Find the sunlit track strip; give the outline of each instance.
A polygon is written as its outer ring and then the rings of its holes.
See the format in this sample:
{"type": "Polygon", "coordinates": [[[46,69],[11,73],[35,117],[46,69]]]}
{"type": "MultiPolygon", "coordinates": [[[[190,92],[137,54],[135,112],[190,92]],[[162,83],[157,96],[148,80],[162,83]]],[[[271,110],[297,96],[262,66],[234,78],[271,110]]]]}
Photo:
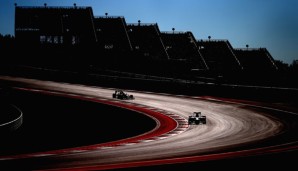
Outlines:
{"type": "MultiPolygon", "coordinates": [[[[116,148],[109,146],[100,147],[93,150],[83,149],[78,149],[72,154],[51,155],[42,157],[36,156],[36,161],[48,162],[47,165],[37,163],[33,170],[53,169],[54,170],[99,170],[166,164],[180,163],[213,160],[217,160],[225,158],[233,158],[263,154],[277,153],[287,151],[298,150],[297,139],[279,142],[272,145],[264,145],[246,148],[241,148],[243,144],[251,144],[255,145],[261,141],[270,139],[284,132],[287,125],[278,118],[266,116],[279,110],[264,108],[264,112],[259,112],[251,109],[258,106],[254,106],[244,101],[240,103],[235,103],[228,99],[220,101],[209,98],[194,97],[181,95],[147,93],[135,91],[136,99],[133,101],[127,101],[123,104],[129,105],[133,102],[138,107],[148,106],[147,110],[151,110],[158,113],[164,110],[167,115],[174,118],[173,114],[185,119],[191,111],[201,111],[207,115],[207,125],[191,126],[181,134],[160,140],[155,140],[147,139],[137,142],[132,142],[125,145],[121,145],[116,148]],[[240,148],[230,148],[231,146],[240,148]],[[250,105],[253,107],[247,109],[250,105]]],[[[71,95],[74,91],[76,96],[85,97],[92,100],[95,93],[99,93],[98,98],[102,100],[108,99],[115,103],[119,100],[111,100],[111,93],[114,89],[110,89],[95,87],[91,88],[86,86],[18,78],[8,78],[9,80],[21,83],[25,83],[26,87],[34,88],[41,87],[45,90],[60,92],[66,93],[71,95]]],[[[35,161],[35,158],[30,159],[35,161]]]]}
{"type": "Polygon", "coordinates": [[[144,105],[137,105],[133,103],[124,101],[114,100],[103,98],[98,98],[87,96],[82,96],[74,94],[36,89],[16,87],[14,88],[18,90],[34,92],[43,94],[52,95],[70,98],[88,101],[105,104],[123,108],[135,111],[146,115],[150,117],[156,121],[157,125],[154,129],[141,135],[137,136],[110,142],[98,144],[65,149],[48,151],[44,152],[40,152],[29,154],[25,154],[10,156],[0,156],[0,160],[7,160],[27,158],[36,157],[48,156],[60,154],[71,153],[77,153],[84,152],[88,150],[94,150],[111,148],[124,145],[131,145],[137,143],[149,141],[176,135],[188,129],[187,121],[184,119],[182,122],[180,116],[171,113],[167,113],[166,111],[154,108],[150,108],[144,105]],[[180,120],[175,120],[175,118],[179,118],[180,120]]]}
{"type": "MultiPolygon", "coordinates": [[[[209,101],[221,102],[235,104],[245,105],[270,110],[278,111],[290,114],[297,115],[298,115],[298,113],[293,112],[281,109],[275,107],[265,106],[259,105],[261,104],[253,101],[243,100],[234,99],[224,98],[223,98],[212,96],[203,96],[199,97],[197,96],[179,95],[164,93],[159,93],[147,91],[142,91],[142,93],[153,94],[155,94],[167,96],[172,96],[181,98],[192,99],[208,100],[209,101]]],[[[139,91],[133,90],[129,90],[129,91],[134,92],[141,92],[139,91]]],[[[264,103],[263,105],[265,105],[264,103]]]]}

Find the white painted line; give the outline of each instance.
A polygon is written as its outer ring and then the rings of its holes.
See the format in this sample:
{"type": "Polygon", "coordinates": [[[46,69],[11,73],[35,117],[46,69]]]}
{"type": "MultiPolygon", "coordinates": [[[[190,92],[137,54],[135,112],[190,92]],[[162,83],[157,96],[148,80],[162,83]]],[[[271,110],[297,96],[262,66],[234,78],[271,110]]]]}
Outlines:
{"type": "Polygon", "coordinates": [[[104,147],[97,147],[94,149],[100,150],[104,147]]]}
{"type": "Polygon", "coordinates": [[[154,140],[142,140],[144,141],[140,141],[145,143],[149,142],[156,141],[154,140]]]}
{"type": "Polygon", "coordinates": [[[88,150],[73,150],[69,152],[74,153],[86,152],[88,150]]]}
{"type": "Polygon", "coordinates": [[[94,97],[86,96],[83,98],[90,99],[94,99],[94,97]]]}
{"type": "Polygon", "coordinates": [[[128,144],[124,144],[122,145],[128,146],[133,145],[138,143],[126,143],[128,144]]]}
{"type": "Polygon", "coordinates": [[[164,139],[168,137],[169,136],[166,136],[162,137],[157,137],[157,139],[164,139]]]}
{"type": "Polygon", "coordinates": [[[0,161],[9,160],[13,160],[15,158],[0,158],[0,161]]]}
{"type": "Polygon", "coordinates": [[[115,148],[113,147],[109,146],[111,147],[108,146],[106,147],[100,147],[100,149],[105,150],[103,149],[108,149],[115,148]]]}
{"type": "Polygon", "coordinates": [[[176,120],[185,120],[185,119],[176,115],[177,116],[172,116],[170,117],[176,120]]]}
{"type": "Polygon", "coordinates": [[[42,157],[54,155],[55,154],[34,154],[36,155],[32,155],[32,157],[42,157]]]}
{"type": "Polygon", "coordinates": [[[179,128],[174,131],[178,132],[185,131],[187,129],[179,128]]]}

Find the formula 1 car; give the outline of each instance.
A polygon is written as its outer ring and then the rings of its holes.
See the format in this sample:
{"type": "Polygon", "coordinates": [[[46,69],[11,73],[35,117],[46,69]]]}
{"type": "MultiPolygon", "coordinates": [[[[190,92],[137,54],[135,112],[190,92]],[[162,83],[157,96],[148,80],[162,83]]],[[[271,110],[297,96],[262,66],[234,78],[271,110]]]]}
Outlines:
{"type": "Polygon", "coordinates": [[[195,125],[202,123],[202,124],[206,124],[206,116],[204,116],[200,113],[202,112],[193,112],[193,113],[190,117],[189,115],[188,122],[190,124],[197,124],[195,125]]]}
{"type": "Polygon", "coordinates": [[[128,95],[130,94],[125,93],[121,90],[117,90],[113,93],[112,97],[117,99],[126,100],[133,100],[134,98],[134,96],[132,95],[128,95]]]}

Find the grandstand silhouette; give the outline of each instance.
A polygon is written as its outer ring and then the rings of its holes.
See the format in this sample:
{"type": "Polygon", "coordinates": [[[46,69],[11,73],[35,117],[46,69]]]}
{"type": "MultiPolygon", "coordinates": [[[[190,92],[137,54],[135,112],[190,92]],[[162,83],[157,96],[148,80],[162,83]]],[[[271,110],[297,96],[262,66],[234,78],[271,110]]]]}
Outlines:
{"type": "Polygon", "coordinates": [[[197,40],[191,31],[179,32],[175,31],[163,32],[160,31],[157,23],[141,23],[140,19],[137,23],[126,23],[124,16],[109,16],[106,12],[106,16],[94,16],[91,7],[79,7],[75,5],[67,7],[51,7],[46,5],[39,7],[15,6],[15,32],[16,46],[25,52],[30,54],[31,57],[23,61],[45,65],[58,66],[65,68],[83,68],[91,65],[108,69],[121,70],[147,74],[167,76],[182,75],[212,75],[248,73],[254,74],[259,72],[268,73],[274,72],[278,69],[273,58],[266,48],[254,49],[234,49],[228,40],[197,40]]]}

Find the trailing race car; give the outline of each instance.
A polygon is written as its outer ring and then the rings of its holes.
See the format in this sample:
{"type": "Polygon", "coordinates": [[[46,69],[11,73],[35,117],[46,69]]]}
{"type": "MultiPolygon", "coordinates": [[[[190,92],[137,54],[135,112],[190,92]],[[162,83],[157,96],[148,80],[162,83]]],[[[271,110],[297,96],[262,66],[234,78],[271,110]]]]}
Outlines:
{"type": "Polygon", "coordinates": [[[126,100],[130,100],[134,99],[134,96],[132,95],[128,95],[130,94],[125,93],[121,90],[117,90],[113,93],[112,97],[117,99],[126,100]]]}
{"type": "Polygon", "coordinates": [[[190,124],[198,124],[203,123],[201,124],[206,124],[206,116],[204,116],[200,113],[202,112],[193,112],[193,113],[190,117],[189,115],[188,122],[190,124]]]}

